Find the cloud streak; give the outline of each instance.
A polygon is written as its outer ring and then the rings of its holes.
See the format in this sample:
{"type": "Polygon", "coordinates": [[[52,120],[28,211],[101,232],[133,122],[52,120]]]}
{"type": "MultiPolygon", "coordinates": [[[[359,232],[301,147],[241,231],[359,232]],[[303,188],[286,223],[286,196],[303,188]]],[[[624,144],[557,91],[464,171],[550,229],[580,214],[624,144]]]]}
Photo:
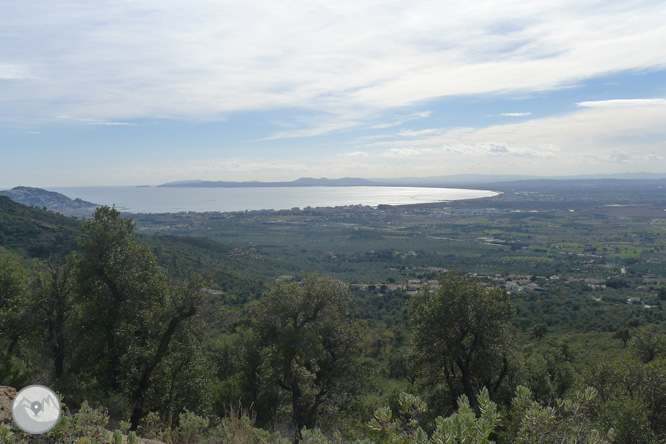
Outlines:
{"type": "MultiPolygon", "coordinates": [[[[4,99],[16,104],[12,111],[0,108],[1,118],[49,118],[61,114],[111,121],[145,118],[222,119],[230,113],[274,109],[302,109],[328,112],[334,121],[321,126],[321,122],[305,122],[301,129],[276,133],[272,138],[307,137],[346,127],[370,122],[381,112],[442,97],[474,94],[548,90],[565,87],[586,78],[624,70],[659,69],[666,67],[666,26],[663,1],[647,0],[633,9],[620,0],[585,4],[572,0],[558,2],[490,1],[468,2],[461,0],[433,6],[431,2],[395,0],[388,5],[374,0],[277,4],[263,0],[241,3],[231,3],[193,0],[189,3],[122,0],[91,5],[83,0],[66,0],[55,5],[45,0],[30,0],[5,6],[0,20],[1,38],[12,43],[0,49],[0,79],[18,81],[4,99]],[[351,111],[359,117],[351,120],[345,117],[351,111]]],[[[374,124],[375,129],[404,124],[405,118],[391,122],[374,124]]]]}
{"type": "Polygon", "coordinates": [[[600,108],[613,108],[622,107],[645,106],[662,106],[666,105],[666,99],[662,98],[656,98],[652,99],[619,99],[600,101],[588,101],[577,103],[577,107],[600,108]]]}
{"type": "Polygon", "coordinates": [[[28,67],[9,63],[0,63],[0,80],[18,80],[34,78],[28,67]]]}
{"type": "Polygon", "coordinates": [[[633,153],[615,149],[607,151],[596,150],[592,152],[578,154],[574,154],[573,157],[578,160],[595,164],[604,163],[630,163],[640,161],[663,161],[664,157],[653,152],[647,153],[633,153]]]}
{"type": "Polygon", "coordinates": [[[74,178],[94,182],[160,182],[198,178],[214,180],[287,180],[306,175],[377,177],[506,172],[545,174],[655,170],[660,169],[666,148],[666,97],[662,86],[666,72],[666,4],[661,0],[526,1],[458,0],[437,3],[429,0],[358,0],[281,2],[254,0],[250,2],[126,0],[87,2],[83,0],[4,2],[0,16],[0,101],[0,131],[7,154],[0,176],[26,184],[28,174],[40,181],[49,174],[63,182],[74,178]]]}
{"type": "Polygon", "coordinates": [[[477,128],[464,127],[414,133],[413,137],[407,138],[400,133],[387,140],[363,140],[363,149],[369,153],[375,153],[377,159],[386,158],[400,159],[404,165],[450,165],[459,168],[471,168],[475,172],[512,171],[518,166],[539,174],[551,175],[556,171],[578,172],[583,173],[594,167],[599,167],[601,172],[606,168],[620,165],[631,168],[635,171],[652,171],[659,168],[659,162],[663,157],[663,142],[666,138],[666,106],[646,106],[630,107],[597,107],[582,107],[570,113],[555,117],[528,120],[523,122],[477,128]]]}

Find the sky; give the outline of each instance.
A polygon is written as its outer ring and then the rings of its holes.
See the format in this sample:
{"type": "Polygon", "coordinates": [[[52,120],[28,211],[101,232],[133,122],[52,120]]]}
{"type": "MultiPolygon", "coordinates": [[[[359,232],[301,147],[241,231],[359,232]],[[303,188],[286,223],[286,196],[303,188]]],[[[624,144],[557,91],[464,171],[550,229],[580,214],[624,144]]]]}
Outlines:
{"type": "Polygon", "coordinates": [[[639,172],[666,173],[666,3],[662,0],[446,0],[336,0],[231,1],[223,0],[20,0],[0,3],[0,186],[154,185],[177,180],[292,180],[302,177],[421,177],[460,174],[517,174],[545,176],[639,172]]]}

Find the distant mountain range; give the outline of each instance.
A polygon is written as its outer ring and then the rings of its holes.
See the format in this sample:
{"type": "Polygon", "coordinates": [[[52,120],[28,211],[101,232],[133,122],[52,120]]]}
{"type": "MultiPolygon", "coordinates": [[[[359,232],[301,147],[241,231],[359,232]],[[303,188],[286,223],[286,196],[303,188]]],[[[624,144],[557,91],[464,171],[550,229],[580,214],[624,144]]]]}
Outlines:
{"type": "Polygon", "coordinates": [[[474,174],[421,177],[385,178],[375,179],[353,178],[348,177],[337,179],[320,178],[318,179],[306,177],[291,181],[273,182],[251,181],[240,182],[228,181],[208,181],[198,180],[171,182],[160,185],[158,187],[221,187],[225,188],[246,187],[302,187],[325,186],[329,187],[342,186],[406,186],[474,188],[480,185],[531,180],[556,180],[560,181],[610,179],[634,180],[645,179],[657,179],[666,178],[666,173],[661,174],[655,173],[625,173],[623,174],[610,174],[563,176],[550,177],[531,175],[480,175],[474,174]]]}
{"type": "Polygon", "coordinates": [[[0,194],[8,197],[14,201],[25,205],[42,208],[68,216],[85,217],[90,216],[99,205],[79,199],[72,199],[62,194],[38,188],[19,186],[10,190],[0,191],[0,194]]]}
{"type": "MultiPolygon", "coordinates": [[[[334,187],[370,186],[429,187],[480,189],[491,189],[495,191],[509,191],[513,189],[529,190],[538,189],[586,189],[591,190],[596,187],[615,186],[627,187],[627,191],[635,192],[642,187],[662,187],[666,190],[666,174],[646,173],[633,173],[629,174],[561,176],[553,177],[518,175],[453,175],[418,178],[410,177],[383,179],[345,178],[334,179],[322,178],[301,178],[293,181],[273,182],[249,181],[245,182],[196,180],[165,183],[158,187],[218,187],[227,188],[250,187],[315,187],[319,186],[334,187]]],[[[72,199],[62,194],[33,187],[19,186],[10,190],[0,191],[0,195],[7,196],[15,202],[34,207],[43,208],[68,216],[89,217],[99,205],[78,198],[72,199]]]]}

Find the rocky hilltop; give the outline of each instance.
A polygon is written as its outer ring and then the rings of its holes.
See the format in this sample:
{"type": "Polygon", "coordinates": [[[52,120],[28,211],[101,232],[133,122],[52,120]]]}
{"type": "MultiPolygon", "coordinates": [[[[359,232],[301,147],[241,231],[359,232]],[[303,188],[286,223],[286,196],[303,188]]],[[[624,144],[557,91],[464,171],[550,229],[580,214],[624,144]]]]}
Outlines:
{"type": "Polygon", "coordinates": [[[45,190],[38,188],[20,186],[9,190],[0,191],[0,195],[4,195],[16,202],[26,205],[43,208],[44,207],[49,210],[69,216],[86,217],[90,216],[99,205],[79,199],[72,199],[60,193],[45,190]]]}

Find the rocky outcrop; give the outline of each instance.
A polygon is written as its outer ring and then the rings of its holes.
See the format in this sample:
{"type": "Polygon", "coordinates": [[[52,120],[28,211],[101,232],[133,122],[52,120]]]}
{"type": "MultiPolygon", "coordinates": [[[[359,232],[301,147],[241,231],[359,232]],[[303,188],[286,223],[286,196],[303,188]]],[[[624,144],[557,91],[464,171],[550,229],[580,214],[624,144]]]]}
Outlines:
{"type": "Polygon", "coordinates": [[[6,386],[0,386],[0,423],[12,422],[12,415],[11,411],[12,407],[12,403],[17,393],[16,389],[6,386]]]}

